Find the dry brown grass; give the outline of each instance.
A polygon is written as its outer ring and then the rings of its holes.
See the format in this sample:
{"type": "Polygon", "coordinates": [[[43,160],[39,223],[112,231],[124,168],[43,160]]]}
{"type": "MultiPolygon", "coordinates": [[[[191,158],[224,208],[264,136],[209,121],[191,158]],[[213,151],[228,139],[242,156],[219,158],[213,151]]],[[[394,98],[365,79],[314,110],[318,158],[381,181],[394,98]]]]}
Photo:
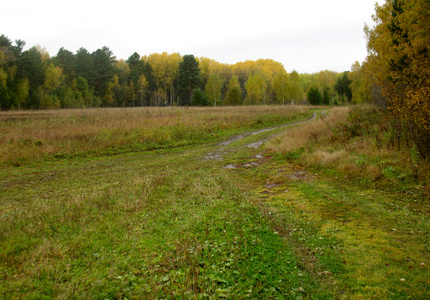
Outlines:
{"type": "Polygon", "coordinates": [[[344,161],[347,159],[348,153],[344,150],[335,151],[329,152],[330,151],[316,150],[309,159],[312,163],[317,164],[324,166],[329,166],[335,164],[335,163],[340,161],[344,161]]]}
{"type": "Polygon", "coordinates": [[[332,109],[327,117],[322,116],[311,122],[306,123],[287,131],[276,139],[268,144],[268,149],[276,153],[287,153],[304,147],[317,146],[321,138],[328,138],[332,133],[331,128],[342,122],[345,122],[347,117],[348,107],[338,107],[332,109]]]}
{"type": "Polygon", "coordinates": [[[305,164],[327,168],[335,169],[350,178],[366,178],[374,181],[382,179],[398,182],[407,182],[414,184],[415,179],[424,184],[426,189],[430,190],[429,186],[430,168],[428,163],[417,158],[413,148],[406,146],[399,148],[391,143],[390,133],[385,126],[383,116],[377,113],[374,108],[364,107],[360,108],[348,107],[338,107],[330,110],[327,116],[323,115],[315,120],[289,130],[270,142],[268,146],[269,151],[275,154],[294,157],[300,156],[300,161],[305,164]]]}
{"type": "Polygon", "coordinates": [[[289,106],[260,106],[254,107],[183,108],[179,107],[153,108],[121,108],[32,111],[20,111],[0,112],[0,163],[10,163],[18,165],[53,156],[63,156],[93,153],[110,150],[116,151],[143,150],[195,143],[202,140],[206,140],[215,138],[226,131],[286,121],[309,111],[310,107],[289,106]]]}

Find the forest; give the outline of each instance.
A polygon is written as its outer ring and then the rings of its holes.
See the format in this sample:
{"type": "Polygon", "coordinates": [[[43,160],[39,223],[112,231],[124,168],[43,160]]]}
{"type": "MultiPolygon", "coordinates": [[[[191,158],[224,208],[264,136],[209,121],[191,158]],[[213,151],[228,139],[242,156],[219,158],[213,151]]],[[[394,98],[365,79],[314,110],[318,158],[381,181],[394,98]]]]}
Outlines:
{"type": "Polygon", "coordinates": [[[2,109],[41,109],[64,108],[105,107],[118,107],[192,105],[200,106],[211,105],[302,104],[335,104],[352,101],[349,75],[326,70],[316,74],[299,74],[296,70],[288,74],[282,64],[270,59],[240,62],[233,65],[223,64],[206,57],[196,58],[192,55],[169,54],[165,52],[142,56],[135,52],[127,59],[117,59],[108,47],[103,47],[91,53],[83,47],[74,53],[62,47],[55,56],[51,57],[43,47],[36,46],[24,51],[25,42],[17,39],[14,44],[6,35],[0,35],[0,101],[2,109]]]}

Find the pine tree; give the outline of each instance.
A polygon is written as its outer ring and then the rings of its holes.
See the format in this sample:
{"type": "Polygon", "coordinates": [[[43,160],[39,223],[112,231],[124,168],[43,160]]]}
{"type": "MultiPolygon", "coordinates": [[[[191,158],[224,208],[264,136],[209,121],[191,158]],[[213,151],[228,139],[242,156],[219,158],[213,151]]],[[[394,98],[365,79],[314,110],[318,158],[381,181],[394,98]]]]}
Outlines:
{"type": "Polygon", "coordinates": [[[179,76],[178,80],[179,82],[178,86],[180,95],[180,105],[188,105],[191,103],[191,99],[192,93],[195,88],[199,88],[201,83],[199,74],[200,70],[198,61],[195,59],[194,55],[185,55],[182,62],[179,65],[179,76]]]}
{"type": "Polygon", "coordinates": [[[196,106],[204,106],[209,105],[208,97],[206,93],[202,91],[198,88],[197,88],[193,90],[192,96],[191,105],[196,106]]]}
{"type": "Polygon", "coordinates": [[[317,87],[312,86],[312,87],[309,88],[307,95],[307,99],[310,104],[315,105],[319,105],[322,103],[323,97],[320,91],[317,87]]]}
{"type": "Polygon", "coordinates": [[[343,95],[347,97],[348,102],[350,102],[352,98],[351,83],[353,82],[349,79],[348,74],[348,72],[344,72],[342,76],[338,77],[337,81],[335,85],[335,88],[339,95],[343,95]]]}

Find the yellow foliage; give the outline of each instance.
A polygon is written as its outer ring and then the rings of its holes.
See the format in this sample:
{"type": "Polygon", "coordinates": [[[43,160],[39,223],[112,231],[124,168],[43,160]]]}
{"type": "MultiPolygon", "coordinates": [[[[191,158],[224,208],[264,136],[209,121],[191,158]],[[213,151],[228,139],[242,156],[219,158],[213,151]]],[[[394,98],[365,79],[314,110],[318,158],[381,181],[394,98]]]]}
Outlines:
{"type": "Polygon", "coordinates": [[[64,80],[63,70],[59,67],[55,67],[54,64],[51,63],[48,67],[46,71],[45,78],[42,88],[44,93],[49,93],[54,91],[59,88],[63,84],[64,80]]]}
{"type": "Polygon", "coordinates": [[[377,6],[374,18],[377,25],[373,28],[366,28],[368,43],[369,55],[366,63],[366,67],[378,84],[386,101],[386,106],[395,119],[404,123],[408,128],[412,138],[424,157],[430,157],[430,48],[430,3],[426,0],[409,0],[399,1],[389,1],[382,6],[377,6]]]}

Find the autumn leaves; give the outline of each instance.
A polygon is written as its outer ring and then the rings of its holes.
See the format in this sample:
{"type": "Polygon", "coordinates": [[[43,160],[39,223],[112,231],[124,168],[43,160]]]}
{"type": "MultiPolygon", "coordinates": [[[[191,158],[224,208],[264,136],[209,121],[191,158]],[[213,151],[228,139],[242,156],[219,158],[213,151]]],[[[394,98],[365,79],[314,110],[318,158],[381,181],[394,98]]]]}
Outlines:
{"type": "Polygon", "coordinates": [[[413,140],[424,159],[430,157],[430,81],[430,53],[429,49],[430,41],[430,3],[425,0],[394,0],[377,7],[374,17],[377,26],[366,29],[369,53],[365,65],[374,80],[373,89],[380,89],[391,117],[394,127],[397,132],[398,140],[402,137],[413,140]]]}

